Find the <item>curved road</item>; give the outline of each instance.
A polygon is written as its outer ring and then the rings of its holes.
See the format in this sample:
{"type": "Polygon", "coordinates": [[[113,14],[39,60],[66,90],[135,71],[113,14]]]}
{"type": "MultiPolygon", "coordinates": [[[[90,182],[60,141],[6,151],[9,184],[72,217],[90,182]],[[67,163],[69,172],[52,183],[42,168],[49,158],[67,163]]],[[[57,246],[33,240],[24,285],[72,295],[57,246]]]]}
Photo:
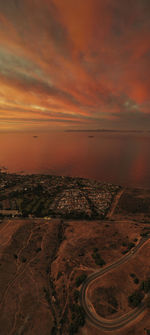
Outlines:
{"type": "Polygon", "coordinates": [[[117,261],[102,269],[88,276],[88,277],[83,284],[81,291],[81,303],[83,308],[84,308],[86,315],[93,325],[104,330],[110,331],[119,329],[120,328],[126,325],[131,321],[135,319],[145,310],[146,306],[145,302],[143,302],[136,308],[132,311],[123,315],[123,316],[117,318],[112,320],[105,319],[101,317],[99,317],[90,310],[90,307],[87,300],[87,292],[88,288],[91,283],[104,275],[108,272],[112,270],[126,262],[143,246],[150,237],[150,236],[147,236],[142,238],[136,247],[130,251],[126,255],[122,257],[117,261]]]}

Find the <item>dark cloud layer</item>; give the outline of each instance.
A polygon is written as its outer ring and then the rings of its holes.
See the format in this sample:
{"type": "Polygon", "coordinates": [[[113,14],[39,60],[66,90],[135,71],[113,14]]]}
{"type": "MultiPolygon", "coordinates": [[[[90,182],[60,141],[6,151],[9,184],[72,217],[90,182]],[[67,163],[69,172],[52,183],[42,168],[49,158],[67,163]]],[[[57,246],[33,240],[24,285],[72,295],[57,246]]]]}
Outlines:
{"type": "Polygon", "coordinates": [[[40,120],[42,126],[55,128],[72,126],[80,128],[80,124],[85,128],[95,128],[100,127],[104,128],[149,129],[150,125],[149,97],[150,85],[150,49],[149,45],[150,35],[150,4],[149,0],[108,0],[104,1],[98,0],[75,1],[71,0],[0,0],[0,121],[1,129],[7,129],[8,120],[10,126],[23,129],[26,124],[40,128],[40,120]]]}

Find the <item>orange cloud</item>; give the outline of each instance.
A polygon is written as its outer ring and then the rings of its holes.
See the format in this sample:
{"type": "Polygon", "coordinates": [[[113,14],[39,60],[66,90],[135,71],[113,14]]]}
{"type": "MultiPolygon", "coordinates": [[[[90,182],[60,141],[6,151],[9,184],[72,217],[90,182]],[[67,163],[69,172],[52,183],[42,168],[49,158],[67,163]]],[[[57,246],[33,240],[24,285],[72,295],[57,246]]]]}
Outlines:
{"type": "Polygon", "coordinates": [[[141,127],[145,129],[149,127],[148,122],[141,123],[140,113],[149,113],[148,107],[150,83],[149,50],[150,30],[149,15],[150,3],[146,0],[136,2],[132,0],[130,8],[127,2],[120,2],[112,0],[101,1],[97,0],[78,1],[70,0],[35,0],[23,0],[19,2],[12,1],[9,5],[5,2],[0,3],[0,36],[1,40],[0,53],[0,112],[4,122],[4,115],[9,119],[13,129],[12,115],[22,121],[22,125],[25,119],[32,120],[32,125],[40,115],[41,120],[50,119],[53,127],[54,119],[58,128],[58,121],[64,125],[64,119],[68,127],[73,122],[79,128],[81,123],[85,128],[88,123],[91,127],[130,128],[131,117],[137,128],[141,127]]]}

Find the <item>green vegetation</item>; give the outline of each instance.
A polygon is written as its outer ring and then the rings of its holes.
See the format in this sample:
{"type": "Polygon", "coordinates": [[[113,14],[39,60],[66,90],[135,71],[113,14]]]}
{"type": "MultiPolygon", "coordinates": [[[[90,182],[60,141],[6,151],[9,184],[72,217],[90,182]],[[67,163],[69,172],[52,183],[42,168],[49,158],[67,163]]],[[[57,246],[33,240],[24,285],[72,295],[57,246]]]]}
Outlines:
{"type": "Polygon", "coordinates": [[[37,253],[41,251],[41,248],[40,247],[36,249],[36,251],[37,253]]]}
{"type": "Polygon", "coordinates": [[[79,327],[83,327],[85,323],[85,313],[83,309],[80,305],[76,304],[71,305],[73,306],[69,306],[71,307],[72,317],[72,321],[69,328],[69,335],[72,335],[78,332],[79,327]]]}
{"type": "Polygon", "coordinates": [[[141,302],[144,297],[144,295],[142,291],[138,290],[136,290],[132,295],[128,297],[128,302],[130,306],[130,307],[134,308],[138,306],[141,302]]]}
{"type": "Polygon", "coordinates": [[[83,211],[78,212],[75,210],[71,210],[70,212],[66,212],[61,215],[64,219],[70,219],[85,220],[90,220],[92,219],[91,215],[90,215],[83,211]]]}
{"type": "Polygon", "coordinates": [[[122,253],[122,254],[126,254],[127,253],[134,247],[135,247],[135,243],[133,242],[129,242],[128,244],[123,243],[123,246],[126,246],[127,245],[127,249],[123,250],[122,253]]]}
{"type": "Polygon", "coordinates": [[[57,276],[57,280],[62,276],[62,272],[60,271],[59,271],[57,276]]]}
{"type": "Polygon", "coordinates": [[[133,273],[132,273],[129,275],[133,278],[135,278],[137,276],[133,273]]]}
{"type": "Polygon", "coordinates": [[[77,290],[75,290],[74,293],[74,299],[77,304],[78,301],[80,296],[80,292],[77,290]]]}
{"type": "Polygon", "coordinates": [[[94,253],[97,253],[98,252],[98,248],[97,247],[93,249],[94,253]]]}
{"type": "Polygon", "coordinates": [[[134,278],[134,283],[137,284],[139,283],[139,279],[137,278],[138,277],[134,278]]]}
{"type": "Polygon", "coordinates": [[[134,213],[138,214],[139,213],[148,213],[150,209],[150,201],[149,197],[147,198],[143,198],[136,196],[132,195],[134,194],[129,194],[131,193],[127,191],[125,192],[124,192],[120,199],[119,203],[118,212],[123,211],[134,214],[134,213]]]}
{"type": "Polygon", "coordinates": [[[111,291],[108,297],[108,303],[114,307],[116,310],[118,307],[118,302],[116,298],[112,293],[111,291]]]}
{"type": "Polygon", "coordinates": [[[139,282],[139,280],[136,276],[136,274],[132,273],[130,275],[133,279],[135,284],[138,284],[139,282]]]}
{"type": "Polygon", "coordinates": [[[51,331],[51,335],[57,335],[57,327],[54,326],[51,331]]]}
{"type": "Polygon", "coordinates": [[[79,287],[84,281],[87,277],[87,275],[85,274],[83,274],[79,276],[76,278],[76,287],[79,287]]]}
{"type": "MultiPolygon", "coordinates": [[[[118,308],[118,301],[116,297],[116,293],[117,293],[116,287],[110,286],[111,287],[100,286],[102,287],[98,287],[95,291],[95,296],[97,297],[98,305],[97,304],[99,311],[100,315],[105,318],[106,317],[117,312],[118,308]],[[101,303],[101,301],[105,301],[105,309],[103,303],[101,303]]],[[[96,307],[96,304],[95,305],[96,307]]]]}
{"type": "MultiPolygon", "coordinates": [[[[145,295],[150,293],[150,278],[147,279],[141,282],[139,289],[134,292],[133,293],[132,295],[128,297],[128,301],[129,305],[133,308],[137,307],[141,302],[143,299],[145,295]]],[[[134,273],[130,274],[130,275],[133,279],[134,277],[134,281],[137,285],[139,282],[139,280],[134,273]]],[[[148,294],[147,299],[147,307],[150,308],[150,297],[148,294]]]]}
{"type": "Polygon", "coordinates": [[[150,232],[148,231],[140,233],[141,237],[147,237],[150,232]]]}
{"type": "Polygon", "coordinates": [[[128,246],[128,248],[129,250],[133,248],[134,246],[135,248],[135,244],[136,243],[130,242],[128,246]]]}
{"type": "Polygon", "coordinates": [[[17,213],[7,213],[8,217],[13,215],[25,217],[61,217],[67,219],[89,220],[98,218],[100,219],[104,218],[108,210],[109,209],[115,193],[119,190],[119,186],[108,184],[104,184],[94,181],[95,182],[82,178],[71,178],[47,175],[32,175],[26,176],[11,174],[1,173],[0,176],[5,186],[0,193],[0,209],[4,209],[17,210],[17,213]],[[103,206],[99,208],[100,203],[98,195],[102,194],[103,206]]]}
{"type": "Polygon", "coordinates": [[[150,296],[148,296],[147,301],[147,308],[150,309],[150,296]]]}
{"type": "Polygon", "coordinates": [[[24,263],[28,260],[24,257],[22,257],[21,261],[24,263]]]}
{"type": "Polygon", "coordinates": [[[100,265],[101,267],[106,264],[104,260],[98,252],[98,250],[99,249],[95,248],[92,250],[94,251],[92,255],[92,256],[95,261],[96,265],[100,265]]]}
{"type": "Polygon", "coordinates": [[[143,292],[144,290],[144,293],[149,293],[150,291],[150,278],[146,279],[148,280],[142,281],[142,282],[140,287],[143,292]]]}

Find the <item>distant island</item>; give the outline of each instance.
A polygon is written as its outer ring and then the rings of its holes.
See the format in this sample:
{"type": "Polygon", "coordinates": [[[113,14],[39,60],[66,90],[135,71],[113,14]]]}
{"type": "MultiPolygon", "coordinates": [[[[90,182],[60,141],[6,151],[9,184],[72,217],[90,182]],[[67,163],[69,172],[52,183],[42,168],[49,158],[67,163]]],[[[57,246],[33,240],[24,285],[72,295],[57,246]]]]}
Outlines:
{"type": "Polygon", "coordinates": [[[69,130],[65,130],[65,132],[103,132],[101,133],[105,132],[118,133],[137,133],[150,132],[150,131],[138,130],[125,130],[109,129],[67,129],[69,130]]]}

